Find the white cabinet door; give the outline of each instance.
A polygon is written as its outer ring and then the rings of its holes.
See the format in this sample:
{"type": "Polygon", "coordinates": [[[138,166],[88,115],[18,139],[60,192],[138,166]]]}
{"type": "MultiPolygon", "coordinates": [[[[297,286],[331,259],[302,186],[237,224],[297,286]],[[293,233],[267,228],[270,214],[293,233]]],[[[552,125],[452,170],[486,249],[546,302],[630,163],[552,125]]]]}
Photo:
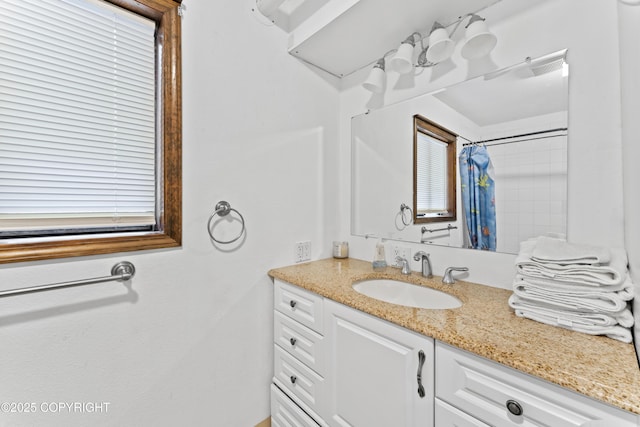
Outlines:
{"type": "Polygon", "coordinates": [[[362,427],[404,427],[414,426],[433,427],[434,377],[433,340],[369,315],[325,299],[325,333],[328,353],[326,383],[327,406],[322,416],[330,425],[362,427]],[[421,377],[419,385],[418,373],[421,377]]]}

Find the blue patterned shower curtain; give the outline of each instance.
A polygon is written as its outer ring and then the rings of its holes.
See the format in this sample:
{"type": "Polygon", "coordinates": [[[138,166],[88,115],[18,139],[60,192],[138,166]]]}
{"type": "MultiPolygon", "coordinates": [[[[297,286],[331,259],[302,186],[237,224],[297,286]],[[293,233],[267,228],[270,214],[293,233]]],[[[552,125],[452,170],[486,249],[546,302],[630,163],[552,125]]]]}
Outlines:
{"type": "Polygon", "coordinates": [[[472,145],[463,148],[459,157],[459,166],[461,181],[462,201],[470,244],[472,248],[492,251],[496,251],[496,223],[495,200],[495,184],[490,175],[492,167],[487,147],[472,145]]]}

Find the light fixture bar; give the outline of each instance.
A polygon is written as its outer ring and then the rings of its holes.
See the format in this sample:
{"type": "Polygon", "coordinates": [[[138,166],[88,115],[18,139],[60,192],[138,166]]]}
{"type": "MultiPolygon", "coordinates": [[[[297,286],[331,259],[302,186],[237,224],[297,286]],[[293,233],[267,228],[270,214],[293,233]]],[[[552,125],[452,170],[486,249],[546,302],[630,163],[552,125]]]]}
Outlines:
{"type": "MultiPolygon", "coordinates": [[[[420,32],[413,32],[403,40],[393,56],[388,62],[389,68],[401,74],[409,73],[417,67],[423,68],[432,67],[449,59],[454,52],[456,44],[451,38],[462,23],[469,18],[465,30],[465,36],[462,42],[461,55],[466,59],[470,60],[482,57],[490,53],[497,43],[497,37],[490,32],[484,18],[478,14],[502,0],[497,0],[473,12],[462,16],[447,25],[443,25],[438,21],[433,22],[429,36],[425,38],[420,32]],[[415,48],[418,41],[421,45],[414,64],[415,48]],[[448,33],[448,28],[453,26],[453,30],[448,33]],[[428,39],[426,46],[424,40],[428,39]]],[[[382,93],[386,84],[386,75],[383,61],[380,65],[380,61],[385,59],[389,51],[374,66],[363,86],[374,93],[382,93]]]]}

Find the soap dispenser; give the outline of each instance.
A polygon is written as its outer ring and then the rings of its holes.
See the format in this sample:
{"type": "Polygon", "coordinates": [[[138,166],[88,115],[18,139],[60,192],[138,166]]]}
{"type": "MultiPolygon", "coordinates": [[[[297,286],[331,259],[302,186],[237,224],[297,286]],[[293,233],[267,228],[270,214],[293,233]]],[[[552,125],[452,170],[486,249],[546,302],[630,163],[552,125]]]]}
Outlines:
{"type": "Polygon", "coordinates": [[[374,269],[381,269],[387,266],[385,254],[385,248],[383,243],[380,240],[376,245],[372,265],[374,269]]]}

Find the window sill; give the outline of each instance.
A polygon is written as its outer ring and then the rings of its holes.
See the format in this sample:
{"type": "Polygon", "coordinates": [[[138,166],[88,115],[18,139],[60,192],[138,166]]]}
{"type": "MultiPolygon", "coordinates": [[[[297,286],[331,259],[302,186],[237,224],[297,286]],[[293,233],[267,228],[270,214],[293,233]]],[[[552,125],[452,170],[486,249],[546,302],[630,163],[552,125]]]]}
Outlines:
{"type": "Polygon", "coordinates": [[[181,246],[181,242],[162,232],[156,233],[132,233],[128,235],[122,235],[106,237],[96,237],[78,238],[71,240],[58,240],[31,239],[24,243],[0,243],[0,264],[7,263],[34,261],[59,258],[107,254],[123,252],[167,248],[181,246]]]}

